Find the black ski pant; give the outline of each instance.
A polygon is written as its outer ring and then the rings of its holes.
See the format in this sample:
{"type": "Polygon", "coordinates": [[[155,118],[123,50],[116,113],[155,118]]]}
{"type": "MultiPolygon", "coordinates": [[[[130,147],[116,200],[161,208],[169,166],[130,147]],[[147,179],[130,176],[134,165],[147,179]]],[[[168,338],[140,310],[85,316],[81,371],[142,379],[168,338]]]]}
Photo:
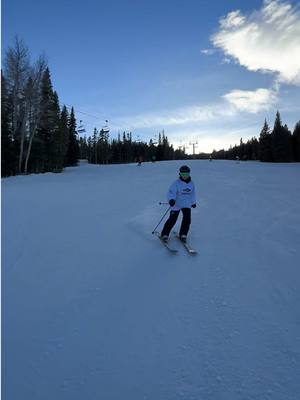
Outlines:
{"type": "MultiPolygon", "coordinates": [[[[191,208],[182,208],[181,210],[183,214],[183,217],[180,230],[179,235],[187,235],[191,222],[191,208]]],[[[176,211],[172,210],[168,219],[165,224],[161,233],[161,237],[165,235],[169,236],[171,230],[175,224],[178,218],[180,211],[180,210],[176,211]]]]}

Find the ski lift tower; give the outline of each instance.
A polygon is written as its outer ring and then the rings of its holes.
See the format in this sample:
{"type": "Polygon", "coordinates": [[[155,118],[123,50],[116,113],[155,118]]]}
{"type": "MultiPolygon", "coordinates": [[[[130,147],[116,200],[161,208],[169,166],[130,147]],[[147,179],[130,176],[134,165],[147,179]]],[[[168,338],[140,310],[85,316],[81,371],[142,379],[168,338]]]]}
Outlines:
{"type": "Polygon", "coordinates": [[[195,148],[196,148],[198,144],[197,140],[196,142],[190,142],[189,145],[192,146],[193,146],[193,158],[195,158],[195,148]]]}

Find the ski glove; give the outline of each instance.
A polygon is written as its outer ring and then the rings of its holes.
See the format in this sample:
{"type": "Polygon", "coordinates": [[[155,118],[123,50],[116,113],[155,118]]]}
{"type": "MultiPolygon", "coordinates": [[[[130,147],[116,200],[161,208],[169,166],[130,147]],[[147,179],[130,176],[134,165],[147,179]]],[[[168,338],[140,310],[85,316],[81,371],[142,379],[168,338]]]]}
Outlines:
{"type": "Polygon", "coordinates": [[[169,199],[169,204],[172,208],[175,204],[175,200],[173,199],[172,199],[170,201],[169,199]]]}
{"type": "Polygon", "coordinates": [[[194,204],[193,203],[192,208],[196,208],[196,204],[194,204]]]}

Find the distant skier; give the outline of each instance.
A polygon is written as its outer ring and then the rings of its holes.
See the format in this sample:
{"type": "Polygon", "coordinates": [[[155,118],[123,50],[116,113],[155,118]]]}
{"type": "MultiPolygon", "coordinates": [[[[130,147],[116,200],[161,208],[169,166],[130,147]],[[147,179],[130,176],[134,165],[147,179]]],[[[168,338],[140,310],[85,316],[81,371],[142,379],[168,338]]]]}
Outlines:
{"type": "Polygon", "coordinates": [[[138,160],[138,166],[141,166],[143,161],[143,156],[141,155],[139,155],[138,160]]]}
{"type": "Polygon", "coordinates": [[[179,234],[179,238],[184,242],[186,242],[188,232],[190,227],[191,221],[191,208],[196,208],[196,201],[195,188],[194,184],[191,179],[190,174],[190,168],[185,165],[180,168],[179,173],[179,177],[170,187],[167,194],[167,198],[170,205],[172,207],[169,218],[166,222],[161,233],[161,240],[167,242],[171,230],[175,224],[181,210],[183,214],[183,217],[179,234]]]}

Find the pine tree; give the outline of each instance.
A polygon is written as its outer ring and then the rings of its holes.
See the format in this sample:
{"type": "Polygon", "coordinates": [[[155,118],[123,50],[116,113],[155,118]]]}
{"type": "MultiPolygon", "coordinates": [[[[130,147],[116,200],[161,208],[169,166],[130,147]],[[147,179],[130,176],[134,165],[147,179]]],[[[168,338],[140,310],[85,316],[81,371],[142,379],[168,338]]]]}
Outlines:
{"type": "Polygon", "coordinates": [[[272,133],[272,157],[275,162],[287,162],[292,160],[291,136],[291,134],[286,125],[282,126],[281,118],[279,113],[277,110],[274,126],[272,133]]]}
{"type": "Polygon", "coordinates": [[[54,95],[51,80],[49,68],[47,68],[43,76],[41,86],[41,103],[40,108],[41,112],[40,119],[35,140],[34,139],[33,150],[37,172],[45,172],[51,170],[51,159],[50,151],[53,133],[53,127],[57,121],[56,122],[56,117],[53,113],[53,109],[54,95]]]}
{"type": "Polygon", "coordinates": [[[61,127],[60,114],[60,110],[58,96],[55,91],[53,95],[53,100],[51,104],[52,124],[52,138],[50,146],[50,169],[55,172],[61,172],[63,169],[65,151],[64,146],[64,133],[61,127]]]}
{"type": "Polygon", "coordinates": [[[87,141],[88,149],[87,148],[88,152],[88,161],[89,163],[93,163],[93,146],[92,139],[90,136],[87,141]]]}
{"type": "Polygon", "coordinates": [[[94,164],[97,164],[98,162],[98,141],[99,141],[98,137],[98,133],[97,128],[94,128],[92,140],[92,159],[94,164]]]}
{"type": "Polygon", "coordinates": [[[283,128],[283,132],[285,136],[286,148],[286,162],[291,162],[294,160],[293,151],[293,137],[291,132],[286,124],[285,124],[283,128]]]}
{"type": "Polygon", "coordinates": [[[69,140],[67,154],[67,166],[76,166],[78,165],[79,153],[79,147],[77,139],[76,125],[76,121],[73,107],[72,107],[68,125],[69,133],[69,140]]]}
{"type": "Polygon", "coordinates": [[[238,156],[240,160],[246,160],[247,158],[245,146],[246,146],[241,137],[240,141],[240,145],[238,149],[238,156]]]}
{"type": "Polygon", "coordinates": [[[87,140],[85,135],[84,138],[80,137],[79,141],[80,155],[80,159],[88,159],[88,145],[87,140]]]}
{"type": "Polygon", "coordinates": [[[109,133],[107,132],[103,129],[101,129],[99,133],[99,138],[98,149],[99,157],[98,162],[101,163],[108,163],[109,155],[110,151],[109,140],[109,133]]]}
{"type": "Polygon", "coordinates": [[[258,140],[254,137],[253,137],[250,142],[250,148],[248,156],[248,159],[254,160],[258,160],[259,158],[259,144],[258,140]]]}
{"type": "Polygon", "coordinates": [[[69,129],[68,125],[69,117],[67,107],[64,105],[61,112],[60,117],[60,128],[63,141],[63,145],[62,149],[63,155],[63,167],[66,167],[68,164],[67,154],[69,145],[69,129]]]}
{"type": "Polygon", "coordinates": [[[298,162],[300,162],[300,121],[298,121],[295,126],[293,133],[292,140],[293,138],[293,148],[294,160],[298,162]]]}
{"type": "Polygon", "coordinates": [[[271,162],[272,160],[272,140],[269,126],[268,125],[266,120],[265,119],[264,125],[260,134],[259,141],[259,157],[260,161],[267,162],[271,162]]]}

